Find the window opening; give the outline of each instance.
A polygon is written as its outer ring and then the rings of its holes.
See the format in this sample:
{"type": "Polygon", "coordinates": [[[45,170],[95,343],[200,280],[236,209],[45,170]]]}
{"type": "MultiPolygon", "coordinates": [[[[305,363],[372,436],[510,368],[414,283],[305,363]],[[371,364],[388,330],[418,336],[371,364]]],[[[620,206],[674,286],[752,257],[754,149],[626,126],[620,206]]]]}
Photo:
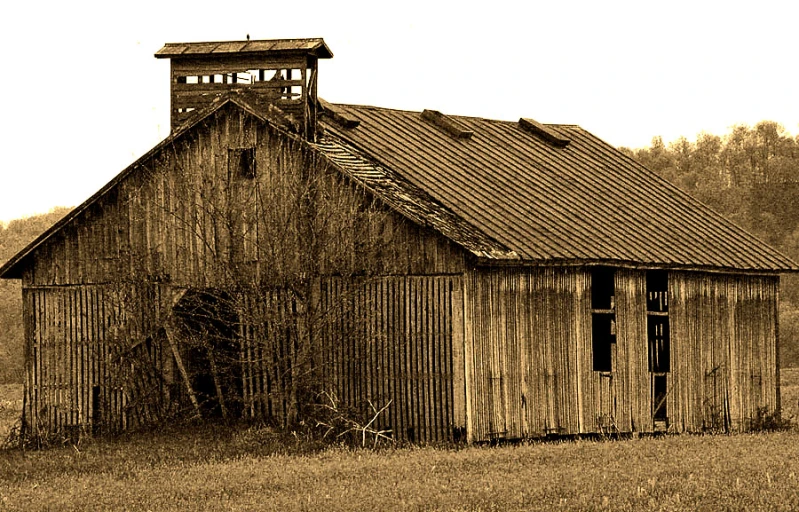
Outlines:
{"type": "Polygon", "coordinates": [[[647,333],[649,353],[649,371],[655,373],[670,372],[670,340],[668,310],[668,272],[661,270],[649,270],[646,274],[647,318],[647,333]]]}
{"type": "Polygon", "coordinates": [[[649,353],[649,371],[656,373],[664,373],[670,371],[670,359],[669,326],[668,317],[649,316],[647,321],[648,327],[649,353]]]}
{"type": "Polygon", "coordinates": [[[653,381],[653,419],[656,421],[667,421],[666,399],[667,393],[667,379],[665,375],[655,375],[653,381]]]}
{"type": "Polygon", "coordinates": [[[593,370],[600,372],[613,372],[613,346],[616,341],[615,294],[615,268],[597,267],[591,270],[591,297],[592,319],[592,336],[593,370]]]}
{"type": "Polygon", "coordinates": [[[651,270],[646,273],[647,306],[647,310],[651,312],[668,312],[668,272],[661,270],[651,270]]]}
{"type": "Polygon", "coordinates": [[[592,309],[597,310],[613,310],[615,307],[615,269],[604,267],[597,267],[591,271],[592,279],[592,287],[591,291],[592,305],[592,309]]]}
{"type": "Polygon", "coordinates": [[[615,343],[615,321],[610,314],[598,314],[596,313],[592,315],[592,328],[593,370],[601,372],[612,372],[612,344],[615,343]]]}
{"type": "Polygon", "coordinates": [[[228,172],[230,177],[236,177],[250,179],[256,178],[256,167],[255,148],[230,148],[228,151],[228,172]]]}
{"type": "Polygon", "coordinates": [[[652,375],[652,415],[656,429],[667,427],[668,420],[666,402],[666,398],[668,394],[667,383],[667,375],[670,370],[670,330],[668,309],[669,305],[668,272],[663,270],[649,270],[646,274],[647,326],[647,332],[649,371],[652,375]]]}

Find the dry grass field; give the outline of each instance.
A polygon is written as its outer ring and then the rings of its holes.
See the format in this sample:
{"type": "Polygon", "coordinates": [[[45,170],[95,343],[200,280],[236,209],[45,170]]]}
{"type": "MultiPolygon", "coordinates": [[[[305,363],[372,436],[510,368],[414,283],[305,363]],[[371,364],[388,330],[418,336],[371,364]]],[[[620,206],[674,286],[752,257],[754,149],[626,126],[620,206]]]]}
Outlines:
{"type": "Polygon", "coordinates": [[[11,428],[19,419],[22,407],[22,384],[0,384],[0,442],[6,438],[11,428]]]}
{"type": "Polygon", "coordinates": [[[799,423],[799,368],[781,369],[781,397],[782,401],[783,417],[787,419],[791,419],[795,423],[799,423]]]}
{"type": "MultiPolygon", "coordinates": [[[[187,430],[133,435],[109,442],[95,441],[68,447],[35,452],[0,451],[0,510],[182,510],[453,510],[619,510],[623,511],[766,510],[799,510],[799,431],[715,436],[688,435],[638,439],[616,442],[586,440],[560,443],[530,443],[496,448],[468,447],[459,449],[405,448],[370,451],[336,447],[324,449],[266,429],[237,430],[220,427],[199,427],[187,430]]],[[[787,414],[795,414],[799,405],[799,370],[783,371],[783,396],[787,414]]]]}

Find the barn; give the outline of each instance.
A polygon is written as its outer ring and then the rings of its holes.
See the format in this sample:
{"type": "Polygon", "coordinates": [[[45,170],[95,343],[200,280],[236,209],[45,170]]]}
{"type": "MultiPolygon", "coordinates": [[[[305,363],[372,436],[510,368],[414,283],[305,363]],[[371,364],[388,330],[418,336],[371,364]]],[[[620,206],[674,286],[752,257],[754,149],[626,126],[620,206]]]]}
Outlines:
{"type": "Polygon", "coordinates": [[[524,117],[514,122],[326,102],[317,96],[318,62],[333,56],[322,38],[166,44],[155,56],[170,60],[171,134],[1,267],[0,278],[22,280],[25,357],[24,429],[31,435],[119,432],[184,417],[257,420],[282,425],[341,417],[364,418],[390,438],[416,442],[481,441],[555,435],[747,430],[761,413],[780,410],[778,320],[779,274],[799,271],[795,263],[578,126],[546,124],[524,117]]]}

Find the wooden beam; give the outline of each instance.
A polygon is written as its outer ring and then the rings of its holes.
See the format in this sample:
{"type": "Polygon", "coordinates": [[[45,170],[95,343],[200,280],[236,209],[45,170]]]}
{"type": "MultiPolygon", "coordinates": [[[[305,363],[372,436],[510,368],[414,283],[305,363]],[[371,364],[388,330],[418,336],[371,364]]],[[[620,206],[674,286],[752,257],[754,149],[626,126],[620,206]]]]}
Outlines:
{"type": "Polygon", "coordinates": [[[322,109],[325,115],[337,124],[347,129],[354,128],[360,125],[360,120],[348,114],[338,107],[318,97],[318,102],[322,109]]]}
{"type": "Polygon", "coordinates": [[[193,390],[189,376],[185,368],[177,346],[173,338],[171,330],[171,326],[167,323],[164,328],[166,336],[180,373],[183,379],[188,393],[196,413],[197,418],[201,418],[201,412],[198,400],[193,390]]]}

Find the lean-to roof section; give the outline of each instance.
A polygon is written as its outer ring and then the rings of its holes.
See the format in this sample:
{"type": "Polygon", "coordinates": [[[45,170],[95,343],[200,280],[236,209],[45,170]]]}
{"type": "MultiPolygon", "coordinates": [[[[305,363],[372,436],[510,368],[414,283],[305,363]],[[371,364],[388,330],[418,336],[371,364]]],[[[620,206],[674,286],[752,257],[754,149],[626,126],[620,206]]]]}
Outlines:
{"type": "Polygon", "coordinates": [[[465,221],[531,263],[564,262],[606,262],[681,268],[769,271],[799,270],[794,262],[651,172],[626,155],[575,125],[544,125],[553,136],[570,142],[561,146],[536,135],[520,123],[450,115],[473,136],[462,139],[453,138],[423,119],[421,113],[362,106],[336,105],[341,112],[360,121],[359,125],[339,132],[351,144],[422,189],[465,221]]]}

